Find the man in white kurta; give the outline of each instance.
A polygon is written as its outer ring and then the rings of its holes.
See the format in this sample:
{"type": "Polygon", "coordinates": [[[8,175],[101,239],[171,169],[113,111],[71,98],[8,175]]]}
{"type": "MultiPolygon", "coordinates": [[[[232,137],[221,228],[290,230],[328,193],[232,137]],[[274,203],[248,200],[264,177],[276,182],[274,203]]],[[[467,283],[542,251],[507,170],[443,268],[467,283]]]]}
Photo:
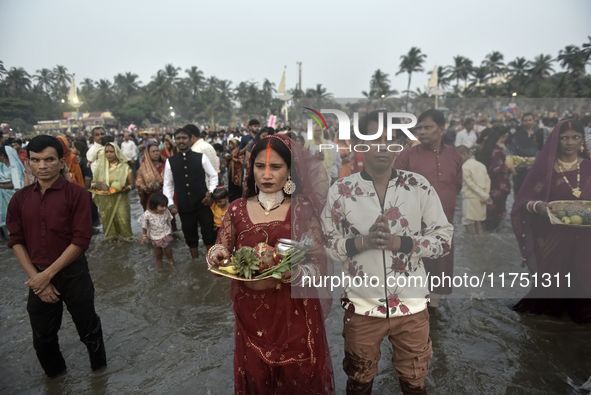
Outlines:
{"type": "Polygon", "coordinates": [[[485,205],[493,203],[489,195],[491,182],[485,165],[473,158],[470,149],[465,146],[458,146],[458,150],[462,156],[463,160],[462,171],[463,178],[462,195],[463,199],[462,220],[462,224],[465,225],[467,233],[471,234],[475,233],[479,235],[482,233],[481,221],[486,220],[487,210],[485,205]]]}

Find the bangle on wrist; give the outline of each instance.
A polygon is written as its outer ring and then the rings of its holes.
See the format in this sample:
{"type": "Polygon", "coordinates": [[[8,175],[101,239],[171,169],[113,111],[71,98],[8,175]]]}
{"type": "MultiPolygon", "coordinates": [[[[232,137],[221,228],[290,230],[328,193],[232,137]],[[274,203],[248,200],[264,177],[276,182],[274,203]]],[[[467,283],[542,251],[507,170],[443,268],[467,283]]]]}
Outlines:
{"type": "Polygon", "coordinates": [[[148,238],[148,236],[146,235],[142,235],[142,238],[148,238]]]}

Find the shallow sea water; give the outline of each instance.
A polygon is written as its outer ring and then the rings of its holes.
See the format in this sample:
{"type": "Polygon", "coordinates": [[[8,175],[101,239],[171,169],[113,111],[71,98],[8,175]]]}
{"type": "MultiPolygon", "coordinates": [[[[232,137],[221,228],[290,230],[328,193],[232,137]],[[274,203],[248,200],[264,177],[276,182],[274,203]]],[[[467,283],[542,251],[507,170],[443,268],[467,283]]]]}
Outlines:
{"type": "MultiPolygon", "coordinates": [[[[181,234],[174,241],[175,267],[156,268],[152,246],[141,246],[138,242],[105,242],[98,227],[87,255],[96,289],[95,305],[102,322],[109,366],[101,372],[91,372],[85,347],[79,340],[69,314],[65,311],[60,337],[61,348],[68,366],[68,374],[54,380],[46,379],[34,353],[26,306],[28,287],[24,285],[27,277],[8,248],[0,245],[0,298],[0,394],[233,394],[233,332],[234,320],[230,298],[230,280],[209,275],[204,259],[192,261],[181,234]]],[[[492,287],[455,289],[453,296],[442,299],[438,309],[431,309],[431,335],[434,353],[427,379],[428,393],[435,394],[582,394],[590,392],[577,389],[591,376],[591,325],[577,325],[568,318],[556,319],[518,314],[509,309],[528,290],[518,287],[501,289],[492,287]]],[[[525,272],[508,219],[503,222],[499,232],[478,237],[466,235],[460,222],[458,205],[455,222],[456,226],[455,274],[482,275],[483,271],[525,272]]],[[[335,291],[333,308],[325,324],[332,355],[337,393],[344,394],[346,377],[342,370],[343,340],[341,336],[343,313],[335,291]]],[[[398,380],[390,362],[392,353],[388,340],[382,343],[382,354],[373,394],[400,394],[398,380]]],[[[142,212],[137,195],[131,195],[133,228],[138,240],[142,230],[135,220],[142,212]]],[[[200,257],[206,256],[202,247],[200,257]]]]}

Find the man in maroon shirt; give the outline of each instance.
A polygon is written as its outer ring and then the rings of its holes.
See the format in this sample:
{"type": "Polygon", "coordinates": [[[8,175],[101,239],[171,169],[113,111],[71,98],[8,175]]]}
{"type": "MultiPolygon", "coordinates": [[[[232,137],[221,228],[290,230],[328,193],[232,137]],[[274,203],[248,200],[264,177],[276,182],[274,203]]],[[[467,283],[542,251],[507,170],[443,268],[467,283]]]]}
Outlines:
{"type": "Polygon", "coordinates": [[[7,225],[10,235],[8,246],[12,248],[18,261],[30,278],[25,284],[30,287],[27,308],[33,333],[33,344],[40,363],[46,374],[52,378],[58,376],[66,370],[66,365],[59,348],[58,333],[61,324],[64,301],[73,319],[82,342],[87,346],[93,371],[107,365],[100,319],[94,308],[94,289],[84,251],[88,248],[92,234],[92,223],[90,213],[90,197],[84,188],[61,177],[60,170],[64,166],[63,149],[59,140],[51,136],[43,135],[32,139],[27,148],[29,166],[37,181],[15,193],[8,206],[7,225]]]}
{"type": "MultiPolygon", "coordinates": [[[[420,144],[406,149],[397,158],[394,165],[396,169],[412,171],[424,176],[434,188],[438,195],[449,223],[453,223],[453,218],[457,195],[461,190],[463,181],[462,176],[462,170],[463,158],[456,148],[442,143],[442,137],[445,131],[445,120],[442,111],[430,109],[420,115],[416,129],[420,144]]],[[[453,267],[454,245],[452,240],[451,250],[449,254],[441,258],[435,259],[423,259],[426,272],[438,278],[443,282],[442,275],[453,277],[453,267]]],[[[431,307],[438,307],[438,294],[451,294],[452,290],[451,284],[446,280],[445,284],[431,289],[431,307]]]]}

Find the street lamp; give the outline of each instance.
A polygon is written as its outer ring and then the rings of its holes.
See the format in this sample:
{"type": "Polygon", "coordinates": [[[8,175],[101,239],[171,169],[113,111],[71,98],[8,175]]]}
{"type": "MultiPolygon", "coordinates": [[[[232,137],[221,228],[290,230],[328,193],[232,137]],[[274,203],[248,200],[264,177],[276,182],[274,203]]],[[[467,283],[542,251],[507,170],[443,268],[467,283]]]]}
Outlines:
{"type": "Polygon", "coordinates": [[[61,103],[65,103],[65,100],[63,99],[61,99],[61,103]]]}
{"type": "Polygon", "coordinates": [[[512,94],[512,97],[516,97],[517,95],[516,91],[515,93],[514,91],[512,94]]]}

